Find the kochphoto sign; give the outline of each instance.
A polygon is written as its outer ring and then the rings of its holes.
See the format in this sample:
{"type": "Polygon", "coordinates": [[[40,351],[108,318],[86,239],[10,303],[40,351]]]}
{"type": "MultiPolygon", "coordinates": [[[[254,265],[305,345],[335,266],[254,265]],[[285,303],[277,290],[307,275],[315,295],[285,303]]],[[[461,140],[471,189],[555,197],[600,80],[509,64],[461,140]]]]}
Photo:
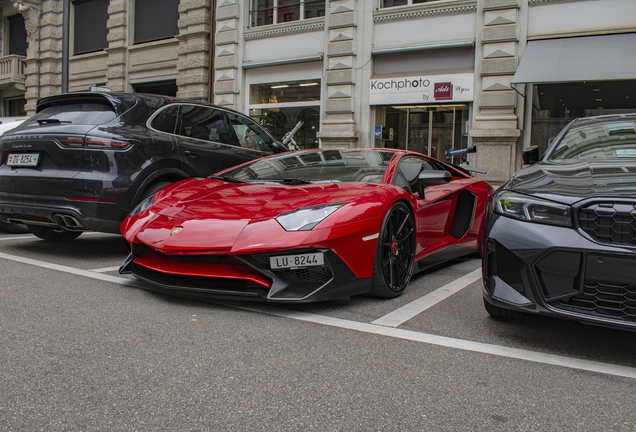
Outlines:
{"type": "Polygon", "coordinates": [[[411,103],[416,104],[441,102],[468,102],[473,101],[474,79],[474,73],[467,73],[463,74],[434,75],[426,76],[398,77],[370,79],[370,105],[377,105],[411,103]]]}

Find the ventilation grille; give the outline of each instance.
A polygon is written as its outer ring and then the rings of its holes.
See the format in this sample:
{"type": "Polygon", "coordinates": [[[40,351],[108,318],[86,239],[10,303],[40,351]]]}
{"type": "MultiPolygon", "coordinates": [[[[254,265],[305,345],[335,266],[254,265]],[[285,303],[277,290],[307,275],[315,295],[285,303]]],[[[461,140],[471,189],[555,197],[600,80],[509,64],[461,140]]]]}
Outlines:
{"type": "Polygon", "coordinates": [[[463,191],[458,195],[453,219],[449,234],[456,239],[463,237],[469,230],[472,224],[475,202],[475,197],[471,192],[463,191]]]}
{"type": "Polygon", "coordinates": [[[578,213],[578,221],[580,228],[584,231],[597,242],[612,245],[636,246],[636,204],[602,203],[596,203],[580,209],[578,213]]]}

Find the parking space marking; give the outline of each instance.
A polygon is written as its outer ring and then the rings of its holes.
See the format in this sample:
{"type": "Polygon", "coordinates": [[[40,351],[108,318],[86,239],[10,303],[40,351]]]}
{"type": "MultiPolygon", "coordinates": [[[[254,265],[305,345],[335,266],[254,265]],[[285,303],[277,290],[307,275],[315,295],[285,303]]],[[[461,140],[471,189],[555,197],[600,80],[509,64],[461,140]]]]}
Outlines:
{"type": "Polygon", "coordinates": [[[307,322],[391,337],[445,347],[515,359],[585,371],[594,372],[628,378],[636,378],[636,368],[610,364],[514,348],[440,336],[408,330],[400,329],[319,315],[259,305],[221,303],[227,306],[307,322]]]}
{"type": "Polygon", "coordinates": [[[98,273],[104,273],[108,272],[117,271],[119,270],[120,266],[115,266],[113,267],[108,267],[104,268],[92,269],[90,271],[98,273]]]}
{"type": "Polygon", "coordinates": [[[434,291],[397,309],[386,315],[373,321],[371,324],[380,325],[390,327],[397,327],[438,303],[444,300],[469,285],[475,282],[481,278],[481,269],[477,269],[454,281],[441,287],[434,291]]]}
{"type": "MultiPolygon", "coordinates": [[[[260,305],[252,305],[243,303],[215,302],[229,307],[324,325],[418,342],[439,346],[504,357],[529,361],[536,363],[546,364],[628,378],[636,378],[636,368],[616,365],[555,355],[484,343],[446,337],[380,325],[354,321],[260,305]]],[[[75,268],[17,256],[4,253],[0,253],[0,259],[4,259],[109,282],[140,288],[141,284],[137,281],[75,268]]]]}
{"type": "Polygon", "coordinates": [[[0,258],[13,261],[36,266],[54,270],[78,275],[94,279],[102,280],[128,286],[140,287],[140,282],[133,280],[120,277],[107,275],[87,270],[84,270],[62,265],[54,264],[43,261],[2,253],[0,253],[0,258]]]}
{"type": "Polygon", "coordinates": [[[36,238],[34,235],[30,234],[22,236],[14,236],[4,237],[0,238],[0,241],[5,240],[13,240],[30,239],[34,239],[36,238]]]}

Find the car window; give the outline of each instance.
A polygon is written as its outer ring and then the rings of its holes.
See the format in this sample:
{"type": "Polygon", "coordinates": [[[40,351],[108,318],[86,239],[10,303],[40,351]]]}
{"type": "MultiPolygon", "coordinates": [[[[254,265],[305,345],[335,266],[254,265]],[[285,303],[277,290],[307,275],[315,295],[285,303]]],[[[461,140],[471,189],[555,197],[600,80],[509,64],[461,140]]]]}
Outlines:
{"type": "Polygon", "coordinates": [[[39,112],[28,120],[24,125],[32,125],[40,123],[44,120],[62,123],[88,125],[96,125],[106,123],[113,120],[117,117],[113,107],[108,103],[91,102],[89,103],[63,103],[50,106],[39,112]]]}
{"type": "Polygon", "coordinates": [[[175,133],[177,118],[178,106],[172,105],[161,110],[153,119],[151,123],[151,127],[159,131],[170,133],[175,133]]]}
{"type": "Polygon", "coordinates": [[[415,157],[405,157],[399,164],[393,183],[412,193],[417,193],[419,189],[418,184],[418,178],[420,173],[425,170],[434,170],[434,167],[427,161],[421,158],[415,157]]]}
{"type": "Polygon", "coordinates": [[[210,107],[184,104],[181,105],[175,134],[193,138],[209,141],[217,142],[230,145],[236,144],[231,140],[229,130],[225,120],[223,112],[210,107]]]}
{"type": "Polygon", "coordinates": [[[261,151],[269,154],[273,153],[273,141],[271,138],[260,126],[250,119],[233,113],[228,113],[227,115],[231,124],[242,147],[261,151]]]}

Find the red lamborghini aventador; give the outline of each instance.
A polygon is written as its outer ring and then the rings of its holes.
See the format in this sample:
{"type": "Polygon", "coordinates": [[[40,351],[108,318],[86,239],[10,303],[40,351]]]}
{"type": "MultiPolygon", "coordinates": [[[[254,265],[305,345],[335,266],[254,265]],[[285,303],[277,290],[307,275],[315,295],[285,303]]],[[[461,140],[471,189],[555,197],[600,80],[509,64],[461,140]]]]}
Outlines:
{"type": "Polygon", "coordinates": [[[339,298],[365,293],[384,298],[396,297],[404,291],[415,272],[442,262],[480,250],[480,234],[486,202],[492,190],[488,184],[471,176],[465,169],[412,152],[386,149],[325,150],[317,149],[275,155],[244,164],[203,179],[189,179],[168,186],[141,203],[122,224],[121,231],[131,245],[131,253],[120,269],[121,274],[132,274],[143,282],[143,288],[201,299],[224,298],[281,301],[314,301],[339,298]]]}

